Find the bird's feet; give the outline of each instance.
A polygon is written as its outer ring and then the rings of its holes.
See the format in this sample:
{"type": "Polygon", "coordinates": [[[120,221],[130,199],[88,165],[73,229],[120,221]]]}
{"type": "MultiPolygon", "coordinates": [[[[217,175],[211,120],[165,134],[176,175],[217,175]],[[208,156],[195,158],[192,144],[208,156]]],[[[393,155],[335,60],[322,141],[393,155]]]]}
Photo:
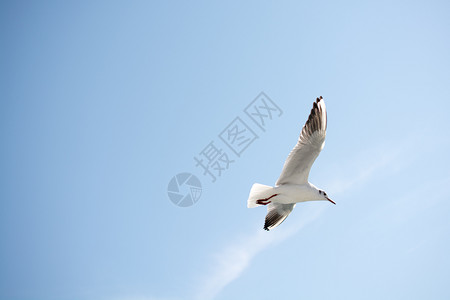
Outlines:
{"type": "Polygon", "coordinates": [[[276,196],[279,194],[275,194],[267,198],[261,199],[259,199],[255,202],[258,204],[262,205],[266,205],[272,202],[268,200],[272,199],[271,198],[276,196]]]}

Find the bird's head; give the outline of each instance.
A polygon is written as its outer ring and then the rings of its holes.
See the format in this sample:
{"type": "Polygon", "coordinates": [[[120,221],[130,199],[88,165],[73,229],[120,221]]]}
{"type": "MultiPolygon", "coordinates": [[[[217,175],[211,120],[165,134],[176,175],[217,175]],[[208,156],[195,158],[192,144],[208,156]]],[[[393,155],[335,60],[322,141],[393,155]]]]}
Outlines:
{"type": "Polygon", "coordinates": [[[325,191],[321,190],[318,191],[321,198],[319,199],[324,200],[326,200],[336,205],[336,203],[328,197],[327,193],[325,191]]]}

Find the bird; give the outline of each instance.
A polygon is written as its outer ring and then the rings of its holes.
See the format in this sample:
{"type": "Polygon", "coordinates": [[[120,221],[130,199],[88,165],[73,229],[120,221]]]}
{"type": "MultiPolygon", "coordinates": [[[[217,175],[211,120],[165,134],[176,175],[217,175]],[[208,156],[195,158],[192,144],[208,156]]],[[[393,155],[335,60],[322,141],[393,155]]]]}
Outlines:
{"type": "Polygon", "coordinates": [[[327,127],[327,113],[324,99],[321,95],[315,101],[308,118],[302,129],[297,143],[286,159],[281,173],[274,187],[257,183],[253,184],[247,202],[247,207],[252,208],[260,206],[267,206],[267,214],[265,218],[264,229],[268,231],[280,225],[288,216],[299,202],[324,200],[336,204],[333,200],[330,199],[325,191],[318,188],[308,181],[310,170],[314,162],[324,147],[327,127]]]}

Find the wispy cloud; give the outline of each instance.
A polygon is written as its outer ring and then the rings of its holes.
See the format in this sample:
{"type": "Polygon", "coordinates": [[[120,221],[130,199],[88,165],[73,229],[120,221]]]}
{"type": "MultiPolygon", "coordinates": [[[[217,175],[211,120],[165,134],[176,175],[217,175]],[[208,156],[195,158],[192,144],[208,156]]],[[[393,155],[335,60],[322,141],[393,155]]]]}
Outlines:
{"type": "Polygon", "coordinates": [[[335,174],[334,176],[326,186],[326,188],[330,195],[339,195],[357,186],[361,186],[381,170],[385,170],[389,166],[389,170],[397,170],[401,168],[405,165],[405,159],[402,158],[402,155],[410,143],[409,140],[405,140],[404,142],[395,146],[390,144],[382,145],[378,145],[375,147],[371,147],[367,150],[349,157],[347,161],[338,163],[337,163],[329,168],[328,173],[335,174]],[[351,177],[342,172],[347,172],[351,174],[351,177]]]}
{"type": "MultiPolygon", "coordinates": [[[[322,215],[327,206],[305,206],[300,213],[296,222],[291,222],[269,233],[259,230],[248,234],[237,241],[232,242],[229,246],[215,254],[210,263],[212,267],[200,283],[200,286],[194,298],[209,300],[214,299],[225,287],[238,278],[249,266],[253,258],[259,253],[269,247],[283,241],[296,233],[322,215]]],[[[413,136],[407,136],[402,140],[395,143],[389,143],[369,147],[367,152],[363,152],[348,158],[344,164],[352,169],[351,175],[340,179],[334,179],[325,185],[330,193],[334,196],[345,193],[357,186],[361,186],[381,172],[398,171],[411,164],[417,158],[411,156],[409,149],[413,147],[417,149],[418,138],[417,133],[413,136]]]]}
{"type": "Polygon", "coordinates": [[[450,177],[446,177],[434,180],[432,179],[414,187],[407,191],[402,191],[397,195],[393,195],[392,201],[387,202],[369,215],[366,226],[379,227],[379,220],[383,219],[384,223],[392,225],[406,223],[415,218],[426,210],[431,209],[443,201],[448,201],[449,197],[446,188],[442,188],[450,185],[450,177]]]}
{"type": "Polygon", "coordinates": [[[238,241],[233,243],[213,256],[212,268],[201,283],[200,288],[195,296],[195,299],[213,299],[229,284],[240,276],[250,264],[251,260],[259,253],[270,246],[278,243],[293,235],[305,226],[320,216],[325,207],[311,207],[303,212],[303,216],[299,218],[298,222],[288,226],[277,228],[277,230],[269,233],[259,230],[242,238],[238,241]]]}
{"type": "MultiPolygon", "coordinates": [[[[281,242],[299,231],[311,222],[317,219],[325,210],[326,206],[310,206],[302,210],[297,222],[290,222],[290,225],[285,224],[270,233],[260,230],[248,234],[237,241],[233,242],[228,246],[214,255],[211,263],[212,267],[201,282],[197,293],[194,299],[203,299],[210,300],[215,298],[225,287],[238,278],[248,267],[255,256],[262,251],[271,246],[281,242]]],[[[353,177],[333,182],[328,185],[329,190],[335,195],[342,193],[350,189],[354,186],[362,184],[377,172],[398,158],[401,153],[401,149],[387,148],[382,151],[376,151],[380,154],[373,160],[371,164],[357,164],[359,168],[353,177]]]]}

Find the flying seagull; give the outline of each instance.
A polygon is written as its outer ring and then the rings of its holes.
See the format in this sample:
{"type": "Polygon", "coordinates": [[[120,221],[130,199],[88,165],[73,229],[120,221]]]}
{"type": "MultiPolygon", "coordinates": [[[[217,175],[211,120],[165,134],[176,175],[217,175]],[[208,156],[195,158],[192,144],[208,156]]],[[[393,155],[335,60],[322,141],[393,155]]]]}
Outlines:
{"type": "Polygon", "coordinates": [[[324,146],[327,126],[327,116],[325,104],[321,95],[314,103],[308,119],[302,129],[298,142],[287,158],[280,176],[276,183],[275,187],[255,183],[251,189],[247,204],[248,208],[252,208],[262,205],[268,205],[268,212],[265,218],[264,229],[268,231],[273,228],[281,224],[291,212],[298,202],[322,200],[326,200],[334,204],[337,204],[327,196],[326,192],[316,187],[307,181],[312,165],[324,146]]]}

